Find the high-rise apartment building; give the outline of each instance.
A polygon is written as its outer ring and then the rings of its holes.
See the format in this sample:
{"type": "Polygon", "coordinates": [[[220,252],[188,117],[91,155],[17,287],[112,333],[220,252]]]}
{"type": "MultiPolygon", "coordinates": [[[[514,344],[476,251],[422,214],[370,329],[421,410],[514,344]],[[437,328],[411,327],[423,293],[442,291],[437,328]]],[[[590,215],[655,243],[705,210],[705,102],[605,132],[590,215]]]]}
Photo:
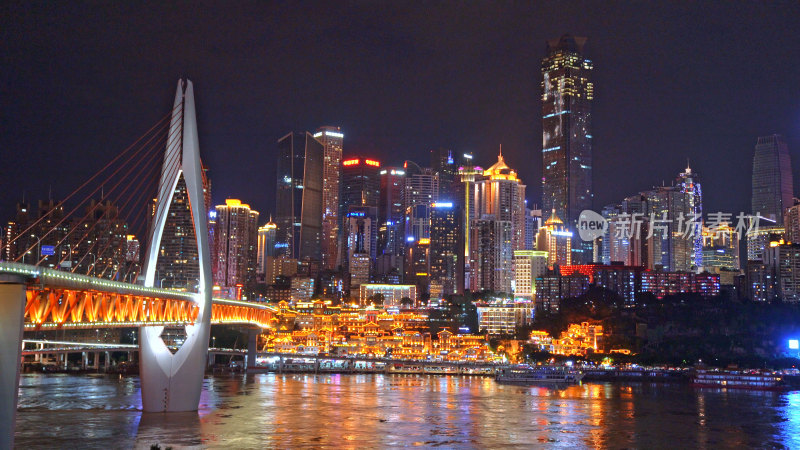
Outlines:
{"type": "Polygon", "coordinates": [[[521,300],[533,301],[535,293],[535,279],[543,276],[547,274],[548,253],[544,251],[528,250],[514,250],[514,297],[521,300]]]}
{"type": "Polygon", "coordinates": [[[648,268],[653,269],[659,266],[665,271],[678,272],[695,271],[702,266],[703,259],[702,250],[702,191],[695,172],[688,167],[678,177],[673,185],[658,187],[645,193],[648,205],[648,215],[651,221],[650,226],[653,232],[648,241],[648,268]]]}
{"type": "MultiPolygon", "coordinates": [[[[559,39],[549,40],[547,44],[547,54],[542,63],[543,178],[543,212],[548,213],[554,210],[565,223],[568,229],[574,232],[581,211],[591,209],[593,197],[592,170],[593,163],[591,125],[591,106],[593,98],[592,62],[583,56],[583,48],[587,38],[564,35],[559,39]]],[[[580,241],[572,249],[575,262],[591,263],[592,243],[580,241]]]]}
{"type": "Polygon", "coordinates": [[[278,141],[276,208],[276,220],[277,230],[276,245],[278,254],[301,260],[307,259],[321,261],[322,251],[322,226],[323,206],[322,199],[324,156],[324,146],[309,133],[288,133],[278,141]]]}
{"type": "Polygon", "coordinates": [[[217,270],[214,277],[214,284],[226,288],[241,286],[248,292],[252,291],[256,282],[257,256],[257,224],[259,213],[237,199],[226,199],[225,205],[216,205],[217,270]]]}
{"type": "Polygon", "coordinates": [[[340,178],[344,135],[339,127],[325,126],[319,128],[313,137],[324,145],[322,192],[322,204],[323,208],[322,217],[322,264],[324,268],[332,270],[336,269],[338,252],[339,206],[340,178]]]}
{"type": "Polygon", "coordinates": [[[406,173],[406,184],[404,194],[404,205],[406,217],[406,239],[410,242],[416,242],[430,237],[430,205],[439,200],[439,181],[438,177],[431,168],[424,168],[411,161],[405,161],[404,166],[406,173]]]}
{"type": "Polygon", "coordinates": [[[797,203],[797,199],[795,199],[795,204],[787,209],[784,218],[785,236],[787,241],[794,243],[800,243],[800,203],[797,203]]]}
{"type": "Polygon", "coordinates": [[[524,250],[525,232],[525,187],[517,177],[517,173],[506,164],[500,152],[497,162],[474,179],[472,191],[474,198],[471,203],[473,218],[470,223],[470,285],[472,290],[491,290],[510,293],[512,289],[513,273],[513,250],[524,250]]]}
{"type": "Polygon", "coordinates": [[[793,195],[793,181],[790,157],[787,144],[782,136],[777,134],[758,138],[753,160],[751,213],[773,220],[778,226],[783,224],[785,210],[793,205],[792,201],[793,195]]]}
{"type": "Polygon", "coordinates": [[[458,175],[460,181],[458,195],[463,208],[463,225],[465,269],[464,280],[465,288],[472,289],[472,282],[471,280],[473,271],[471,258],[472,250],[472,230],[471,232],[472,221],[478,217],[475,214],[475,182],[482,177],[483,169],[473,163],[473,156],[470,152],[463,155],[463,165],[459,166],[458,175]]]}
{"type": "Polygon", "coordinates": [[[535,241],[539,228],[543,225],[542,216],[542,211],[539,209],[530,209],[526,207],[525,210],[525,221],[524,242],[523,249],[528,250],[533,250],[535,247],[535,241]]]}

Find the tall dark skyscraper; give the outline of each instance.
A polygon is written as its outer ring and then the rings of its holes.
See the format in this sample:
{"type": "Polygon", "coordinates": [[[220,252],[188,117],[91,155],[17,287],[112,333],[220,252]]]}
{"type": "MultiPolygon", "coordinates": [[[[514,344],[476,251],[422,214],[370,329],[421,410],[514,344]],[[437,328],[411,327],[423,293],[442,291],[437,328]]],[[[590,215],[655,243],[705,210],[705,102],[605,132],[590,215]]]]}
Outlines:
{"type": "MultiPolygon", "coordinates": [[[[587,39],[565,35],[559,39],[549,40],[547,44],[547,55],[542,62],[543,140],[543,200],[542,211],[547,214],[554,210],[570,230],[575,231],[577,220],[582,210],[591,209],[593,197],[592,166],[591,104],[593,99],[593,84],[591,80],[592,62],[583,56],[583,47],[587,39]]],[[[573,261],[577,263],[589,263],[592,258],[592,242],[577,241],[573,247],[573,261]]]]}
{"type": "Polygon", "coordinates": [[[277,230],[276,251],[278,255],[299,259],[321,260],[322,221],[323,208],[322,199],[324,146],[308,132],[287,134],[278,141],[279,152],[277,166],[276,219],[277,230]]]}
{"type": "Polygon", "coordinates": [[[777,134],[758,138],[753,160],[751,212],[775,221],[779,225],[783,224],[785,210],[792,206],[793,188],[793,181],[790,157],[787,144],[782,136],[777,134]]]}

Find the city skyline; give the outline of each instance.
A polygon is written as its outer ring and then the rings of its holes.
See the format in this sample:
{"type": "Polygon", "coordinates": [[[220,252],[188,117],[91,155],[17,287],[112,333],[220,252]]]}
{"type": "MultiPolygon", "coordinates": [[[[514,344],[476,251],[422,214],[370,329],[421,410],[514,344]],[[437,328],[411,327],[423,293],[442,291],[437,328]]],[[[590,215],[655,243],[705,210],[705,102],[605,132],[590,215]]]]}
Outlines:
{"type": "MultiPolygon", "coordinates": [[[[346,139],[344,158],[354,154],[377,157],[386,165],[397,165],[406,159],[425,165],[429,150],[440,147],[474,153],[477,163],[489,165],[500,143],[508,163],[519,171],[530,203],[541,204],[541,167],[540,68],[546,41],[567,33],[588,38],[586,52],[594,64],[595,98],[593,108],[595,210],[635,192],[670,180],[688,157],[704,181],[706,210],[748,211],[750,163],[757,136],[784,134],[791,154],[798,146],[800,113],[790,94],[797,91],[787,60],[777,57],[799,47],[785,29],[772,22],[789,19],[795,4],[747,5],[735,9],[713,4],[690,7],[620,8],[615,24],[631,31],[624,38],[604,30],[588,18],[595,7],[570,3],[562,6],[490,9],[480,5],[462,10],[463,30],[447,24],[441,37],[425,40],[434,29],[428,20],[406,29],[388,14],[369,7],[336,11],[335,17],[346,17],[354,32],[342,32],[327,26],[292,45],[314,56],[327,51],[341,52],[346,63],[329,79],[311,74],[290,82],[251,58],[240,45],[242,36],[255,38],[253,50],[264,47],[296,66],[298,57],[275,53],[268,35],[253,35],[254,22],[245,23],[239,35],[221,38],[222,61],[241,63],[247,75],[222,68],[196,43],[176,44],[188,57],[174,61],[173,51],[157,52],[181,31],[161,32],[141,43],[129,31],[108,36],[107,43],[129,59],[102,61],[100,74],[93,72],[105,33],[120,29],[124,8],[92,9],[85,31],[74,32],[68,25],[80,17],[80,8],[62,11],[56,6],[12,10],[15,22],[5,27],[7,35],[24,34],[25,39],[11,39],[4,84],[12,86],[1,114],[6,130],[0,144],[8,150],[8,166],[23,168],[0,176],[5,192],[0,212],[8,218],[23,195],[30,200],[46,199],[51,186],[54,198],[74,187],[60,173],[66,169],[79,175],[101,165],[103,153],[126,147],[163,109],[173,72],[190,72],[202,90],[200,147],[215,183],[214,204],[241,197],[266,217],[274,213],[274,143],[289,130],[314,130],[323,123],[341,127],[346,139]],[[714,33],[740,22],[763,30],[764,40],[748,43],[734,36],[720,42],[714,33]],[[657,21],[673,26],[682,19],[689,34],[661,39],[625,24],[636,19],[658,31],[657,21]],[[481,31],[497,39],[452,56],[452,45],[481,31]],[[83,167],[52,163],[59,151],[81,151],[83,167]],[[402,62],[433,63],[428,79],[419,79],[402,62]],[[476,18],[483,13],[488,22],[510,20],[507,31],[491,31],[476,18]],[[767,89],[752,67],[773,64],[767,89]],[[59,17],[52,27],[33,37],[44,14],[59,17]],[[143,75],[146,62],[159,62],[170,54],[160,73],[143,75]],[[346,77],[372,64],[377,76],[346,77]],[[377,45],[353,40],[355,35],[377,37],[377,45]],[[545,21],[533,16],[538,11],[552,13],[557,20],[545,21]],[[298,95],[291,106],[279,103],[291,91],[298,95]],[[713,15],[703,31],[687,29],[713,15]],[[52,69],[31,72],[45,57],[52,69]],[[270,86],[255,82],[254,75],[266,75],[270,86]],[[164,92],[162,101],[139,92],[164,92]],[[387,79],[379,75],[389,69],[400,71],[387,79]],[[386,60],[391,52],[400,53],[400,61],[386,60]],[[76,57],[67,61],[58,49],[76,57]],[[714,58],[722,47],[725,59],[714,58]],[[253,179],[264,180],[253,190],[253,179]],[[327,90],[336,81],[341,89],[327,90]],[[142,49],[155,50],[145,58],[142,49]],[[615,82],[624,71],[624,83],[615,82]],[[42,86],[44,76],[53,83],[42,86]],[[26,171],[22,158],[33,168],[26,171]],[[729,179],[742,180],[730,187],[729,179]]],[[[249,12],[262,17],[287,17],[287,24],[277,24],[274,33],[283,36],[298,17],[279,7],[261,7],[249,12]]],[[[191,20],[174,19],[184,30],[224,30],[230,23],[210,23],[204,10],[191,20]]],[[[170,17],[178,12],[169,8],[142,12],[130,18],[131,28],[158,14],[170,17]]],[[[422,12],[398,7],[415,18],[422,12]]],[[[432,18],[444,13],[433,7],[432,18]]]]}

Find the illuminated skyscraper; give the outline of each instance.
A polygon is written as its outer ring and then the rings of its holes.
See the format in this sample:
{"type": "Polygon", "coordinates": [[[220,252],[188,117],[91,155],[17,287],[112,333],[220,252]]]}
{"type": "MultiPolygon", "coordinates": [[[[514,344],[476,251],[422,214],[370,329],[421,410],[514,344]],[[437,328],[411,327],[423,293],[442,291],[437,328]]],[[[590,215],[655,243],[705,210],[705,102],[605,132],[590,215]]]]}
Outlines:
{"type": "MultiPolygon", "coordinates": [[[[162,236],[156,267],[156,277],[160,281],[159,285],[165,288],[188,289],[193,290],[199,278],[198,245],[195,235],[192,219],[192,211],[190,210],[186,185],[183,175],[181,175],[174,190],[162,236]]],[[[203,173],[204,201],[206,209],[203,213],[210,221],[211,189],[210,182],[204,167],[203,173]]],[[[156,209],[152,208],[150,212],[154,216],[156,209]]]]}
{"type": "Polygon", "coordinates": [[[470,283],[472,290],[490,290],[511,293],[513,277],[513,251],[525,249],[525,185],[521,183],[515,171],[505,164],[501,151],[497,162],[475,178],[474,185],[470,228],[478,227],[474,230],[470,229],[470,267],[472,271],[470,283]]]}
{"type": "Polygon", "coordinates": [[[325,126],[319,128],[313,136],[324,145],[323,179],[322,184],[322,203],[323,207],[322,220],[322,263],[324,268],[332,270],[336,268],[338,251],[339,203],[341,164],[344,136],[339,127],[325,126]]]}
{"type": "Polygon", "coordinates": [[[405,186],[405,171],[400,168],[387,167],[380,171],[380,190],[379,213],[378,248],[377,254],[378,272],[387,282],[389,274],[401,275],[403,271],[403,259],[405,240],[405,211],[403,205],[403,193],[405,186]]]}
{"type": "Polygon", "coordinates": [[[324,146],[309,133],[288,133],[278,141],[279,150],[277,163],[276,220],[277,230],[276,245],[278,255],[301,260],[307,259],[321,261],[322,229],[322,217],[323,211],[322,198],[324,146]]]}
{"type": "Polygon", "coordinates": [[[405,161],[404,166],[406,172],[404,198],[404,205],[406,217],[406,238],[408,242],[416,242],[430,237],[430,205],[439,200],[439,179],[433,169],[421,167],[412,161],[405,161]]]}
{"type": "Polygon", "coordinates": [[[356,158],[347,158],[342,163],[342,169],[340,199],[340,216],[343,222],[340,231],[342,245],[340,249],[340,263],[347,272],[353,251],[349,247],[351,218],[358,218],[359,223],[364,224],[364,219],[368,219],[368,240],[363,247],[368,251],[369,260],[373,261],[376,257],[378,229],[378,210],[380,198],[380,162],[372,159],[356,158]],[[351,216],[350,212],[358,212],[351,216]]]}
{"type": "Polygon", "coordinates": [[[793,194],[793,181],[790,157],[787,144],[781,135],[771,135],[758,138],[753,160],[751,212],[774,221],[779,225],[783,224],[785,210],[793,206],[792,200],[793,194]]]}
{"type": "Polygon", "coordinates": [[[442,298],[452,294],[462,294],[464,283],[463,278],[464,270],[463,239],[461,221],[462,214],[461,208],[450,202],[436,202],[431,205],[430,270],[430,289],[431,299],[435,296],[442,298]]]}
{"type": "Polygon", "coordinates": [[[224,288],[229,287],[244,286],[248,291],[253,289],[256,278],[257,244],[257,224],[259,213],[237,199],[226,199],[225,205],[216,205],[216,212],[217,270],[214,277],[214,283],[224,288]]]}
{"type": "MultiPolygon", "coordinates": [[[[542,62],[543,138],[543,212],[548,213],[554,210],[570,231],[574,231],[581,211],[592,208],[593,193],[592,172],[593,160],[591,126],[591,105],[593,98],[593,84],[591,80],[592,62],[582,55],[586,38],[564,35],[560,39],[548,40],[547,45],[547,55],[542,62]]],[[[592,243],[577,240],[573,248],[573,260],[577,263],[590,263],[592,258],[592,243]]]]}
{"type": "Polygon", "coordinates": [[[556,214],[556,212],[551,210],[549,217],[544,226],[539,229],[536,242],[537,250],[547,252],[548,256],[547,264],[549,268],[553,269],[556,265],[563,266],[572,264],[572,253],[573,233],[567,229],[561,220],[556,214]]]}
{"type": "Polygon", "coordinates": [[[647,199],[648,215],[653,234],[647,241],[647,255],[648,268],[653,269],[660,265],[665,271],[694,271],[701,267],[703,262],[702,245],[702,190],[696,174],[688,167],[678,176],[673,186],[662,186],[643,193],[647,199]]]}
{"type": "Polygon", "coordinates": [[[275,255],[276,224],[272,222],[272,218],[270,218],[269,222],[263,226],[258,228],[257,268],[257,281],[262,284],[266,283],[266,262],[268,257],[274,257],[275,255]]]}

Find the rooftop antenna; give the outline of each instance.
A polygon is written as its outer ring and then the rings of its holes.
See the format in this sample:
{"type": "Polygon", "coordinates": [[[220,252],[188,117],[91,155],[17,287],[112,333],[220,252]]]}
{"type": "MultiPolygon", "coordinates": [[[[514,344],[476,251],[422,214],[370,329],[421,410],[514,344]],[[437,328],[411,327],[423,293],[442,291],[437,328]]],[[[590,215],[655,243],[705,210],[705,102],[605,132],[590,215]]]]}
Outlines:
{"type": "Polygon", "coordinates": [[[502,158],[502,144],[500,144],[499,147],[499,156],[501,160],[502,158]]]}

